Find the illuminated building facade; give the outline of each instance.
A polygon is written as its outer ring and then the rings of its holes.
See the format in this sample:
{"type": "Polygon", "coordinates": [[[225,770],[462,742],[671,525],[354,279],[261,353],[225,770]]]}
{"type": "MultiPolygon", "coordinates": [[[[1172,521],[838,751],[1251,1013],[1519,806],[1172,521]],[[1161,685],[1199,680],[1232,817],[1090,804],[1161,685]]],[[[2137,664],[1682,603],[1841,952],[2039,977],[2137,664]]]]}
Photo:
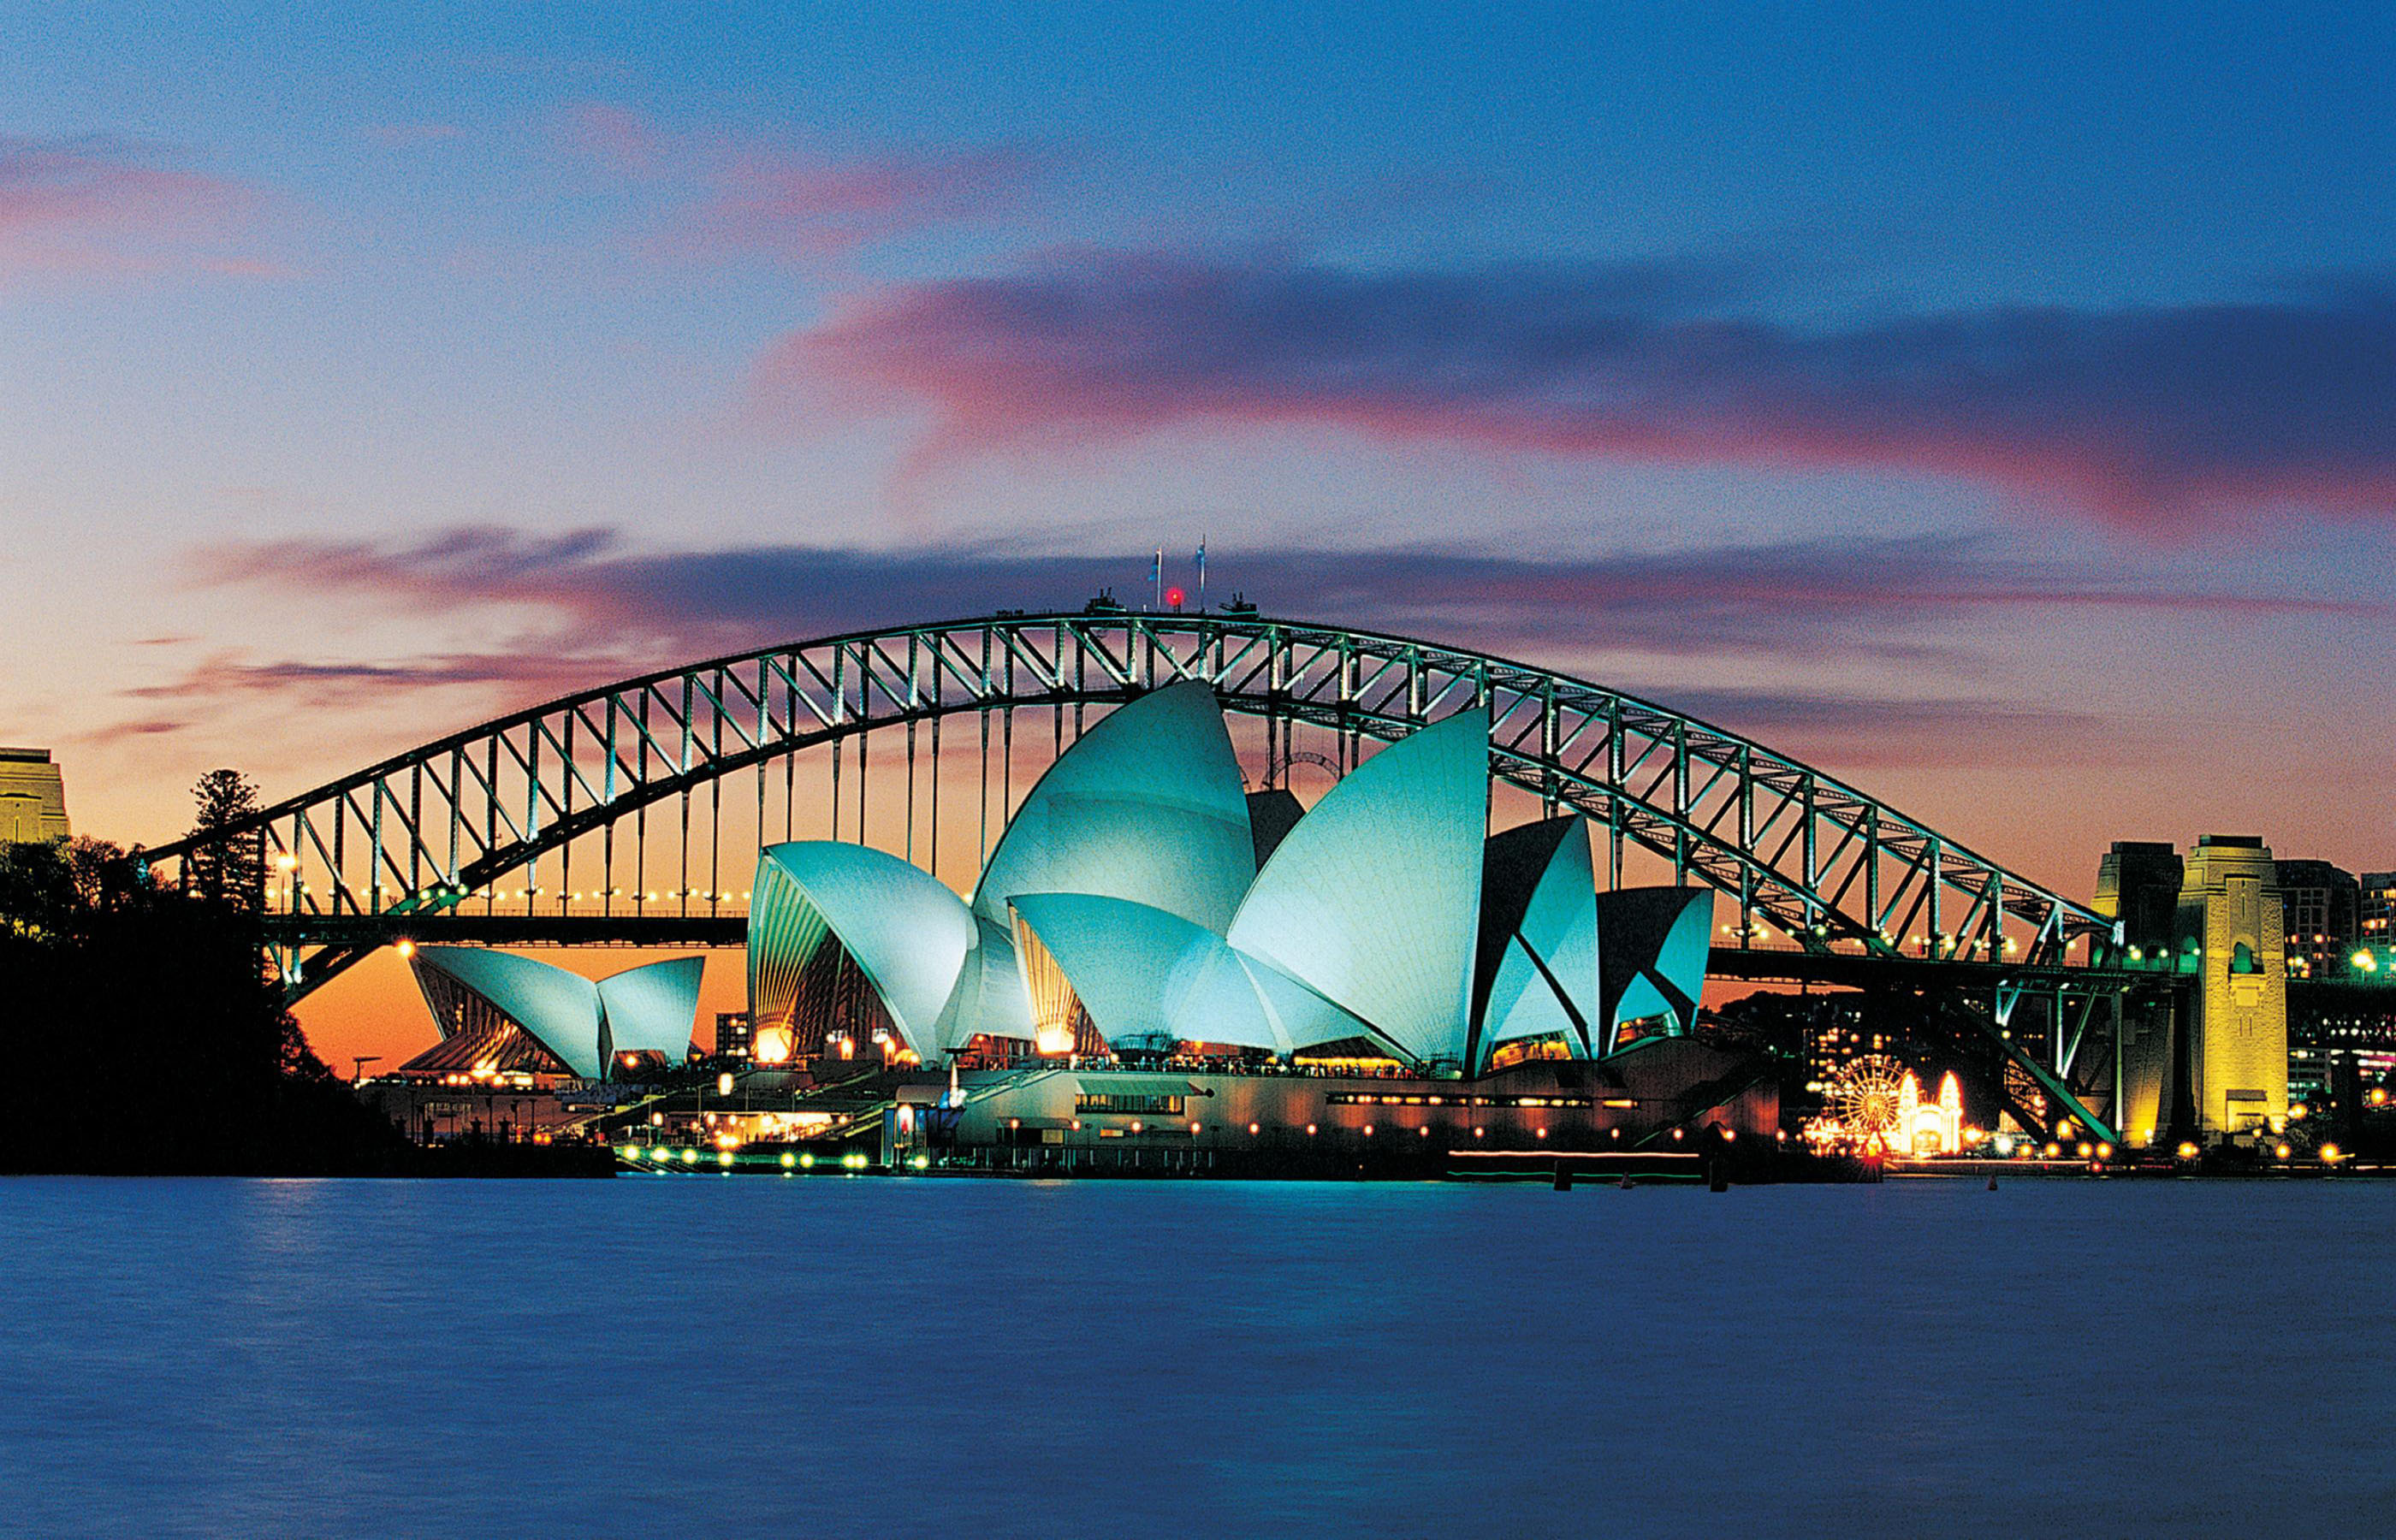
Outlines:
{"type": "Polygon", "coordinates": [[[1937,1100],[1924,1100],[1917,1073],[1908,1069],[1899,1083],[1894,1141],[1899,1149],[1916,1155],[1953,1154],[1963,1148],[1963,1106],[1960,1083],[1952,1070],[1943,1076],[1937,1100]]]}
{"type": "Polygon", "coordinates": [[[1366,1076],[1254,1069],[1235,1074],[1194,1061],[1133,1068],[1110,1062],[1082,1063],[1035,1074],[965,1073],[965,1100],[950,1129],[954,1147],[996,1151],[1000,1164],[1202,1170],[1278,1169],[1353,1175],[1361,1168],[1415,1163],[1458,1175],[1510,1157],[1600,1153],[1693,1162],[1707,1135],[1772,1143],[1780,1118],[1777,1082],[1752,1060],[1695,1039],[1658,1037],[1602,1060],[1525,1059],[1471,1081],[1399,1072],[1366,1076]]]}
{"type": "Polygon", "coordinates": [[[2175,1136],[2249,1135],[2280,1127],[2287,1113],[2290,1073],[2288,980],[2352,971],[2352,957],[2338,958],[2310,937],[2333,936],[2346,912],[2337,898],[2345,873],[2319,862],[2277,863],[2259,838],[2207,834],[2183,860],[2168,843],[2118,842],[2100,865],[2096,909],[2119,921],[2128,964],[2177,976],[2176,1000],[2153,1000],[2124,1012],[2121,1064],[2122,1105],[2115,1121],[2134,1146],[2176,1129],[2175,1136]],[[2278,880],[2284,869],[2306,882],[2310,892],[2284,901],[2278,880]],[[2291,916],[2318,928],[2295,940],[2287,934],[2291,916]]]}
{"type": "MultiPolygon", "coordinates": [[[[2100,915],[2119,922],[2126,953],[2140,962],[2169,956],[2177,939],[2179,897],[2186,868],[2175,846],[2165,842],[2116,841],[2100,861],[2093,909],[2100,915]]],[[[2154,1130],[2170,1124],[2175,1086],[2180,1077],[2176,1065],[2174,1011],[2167,1002],[2125,1008],[2121,1040],[2122,1105],[2112,1119],[2133,1143],[2145,1143],[2154,1130]]]]}
{"type": "MultiPolygon", "coordinates": [[[[1434,1083],[1520,1073],[1554,1091],[1559,1066],[1633,1057],[1631,1048],[1683,1041],[1695,1026],[1712,927],[1711,890],[1676,887],[1596,894],[1590,826],[1577,815],[1487,835],[1489,733],[1478,711],[1446,717],[1379,750],[1303,811],[1284,792],[1246,794],[1219,705],[1205,684],[1178,684],[1143,695],[1093,725],[1029,791],[965,898],[902,859],[859,845],[798,841],[762,852],[749,923],[750,1004],[759,1042],[783,1033],[796,1060],[866,1054],[926,1066],[1138,1060],[1235,1069],[1262,1080],[1348,1070],[1434,1083]]],[[[1246,1093],[1294,1109],[1293,1094],[1246,1093]]]]}
{"type": "Polygon", "coordinates": [[[2358,941],[2364,946],[2396,946],[2396,870],[2360,873],[2358,903],[2358,941]]]}
{"type": "Polygon", "coordinates": [[[2323,860],[2275,860],[2274,878],[2280,893],[2289,969],[2296,977],[2332,978],[2344,971],[2359,938],[2360,883],[2355,875],[2323,860]]]}
{"type": "Polygon", "coordinates": [[[0,748],[0,844],[67,839],[71,831],[65,805],[62,775],[47,749],[26,748],[0,748]]]}

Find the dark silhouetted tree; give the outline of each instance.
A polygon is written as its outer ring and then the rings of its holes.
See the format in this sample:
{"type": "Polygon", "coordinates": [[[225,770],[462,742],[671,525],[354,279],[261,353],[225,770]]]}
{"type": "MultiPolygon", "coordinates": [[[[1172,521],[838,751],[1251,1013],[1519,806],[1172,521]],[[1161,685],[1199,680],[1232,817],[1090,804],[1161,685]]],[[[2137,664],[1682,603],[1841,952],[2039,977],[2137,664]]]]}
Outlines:
{"type": "Polygon", "coordinates": [[[101,842],[76,840],[0,845],[0,1171],[332,1173],[391,1170],[405,1153],[389,1126],[330,1075],[310,1049],[260,962],[259,915],[239,902],[200,903],[153,886],[138,858],[101,842]]]}
{"type": "Polygon", "coordinates": [[[221,833],[260,810],[256,787],[237,770],[219,767],[203,775],[193,788],[196,806],[192,836],[198,843],[184,861],[186,886],[205,898],[253,911],[263,908],[265,871],[263,830],[225,836],[221,833]]]}

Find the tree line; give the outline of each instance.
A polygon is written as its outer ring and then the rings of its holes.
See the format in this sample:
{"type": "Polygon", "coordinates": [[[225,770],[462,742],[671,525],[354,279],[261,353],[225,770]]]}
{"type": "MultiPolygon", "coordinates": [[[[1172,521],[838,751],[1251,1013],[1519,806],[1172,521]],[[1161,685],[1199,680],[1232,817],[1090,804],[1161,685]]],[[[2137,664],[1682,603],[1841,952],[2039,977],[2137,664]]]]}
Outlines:
{"type": "Polygon", "coordinates": [[[178,885],[156,883],[139,852],[88,838],[0,844],[0,1170],[59,1172],[328,1174],[399,1169],[406,1148],[381,1118],[362,1105],[312,1051],[263,961],[264,842],[258,832],[208,840],[258,811],[256,789],[235,770],[214,769],[194,785],[196,839],[178,885]]]}

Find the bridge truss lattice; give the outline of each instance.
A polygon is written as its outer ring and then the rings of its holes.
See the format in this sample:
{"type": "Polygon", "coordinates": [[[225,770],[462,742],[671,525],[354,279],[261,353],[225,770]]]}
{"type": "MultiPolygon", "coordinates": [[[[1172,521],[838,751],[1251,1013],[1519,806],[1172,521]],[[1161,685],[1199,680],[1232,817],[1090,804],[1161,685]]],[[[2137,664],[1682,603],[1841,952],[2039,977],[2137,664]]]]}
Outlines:
{"type": "MultiPolygon", "coordinates": [[[[1733,902],[1732,946],[1898,962],[1977,963],[2008,977],[2102,971],[2112,963],[2111,923],[1842,781],[1746,737],[1644,699],[1537,667],[1401,636],[1246,615],[1013,614],[850,633],[726,657],[619,682],[497,718],[280,802],[216,837],[261,842],[275,963],[295,999],[388,941],[395,923],[434,940],[446,920],[488,912],[512,887],[525,909],[606,922],[726,914],[725,792],[754,780],[752,839],[802,836],[796,757],[830,746],[830,832],[866,832],[872,743],[905,737],[905,831],[882,842],[919,858],[918,740],[930,742],[929,815],[920,851],[939,870],[940,733],[971,727],[985,776],[975,836],[984,855],[1017,796],[1018,737],[1049,737],[1059,751],[1090,713],[1178,680],[1206,681],[1230,713],[1261,720],[1268,777],[1298,757],[1293,733],[1327,737],[1337,764],[1458,710],[1487,713],[1493,778],[1537,798],[1544,810],[1579,809],[1601,828],[1606,880],[1618,886],[1635,853],[1668,864],[1674,880],[1710,883],[1733,902]],[[987,782],[994,744],[1001,767],[995,821],[987,782]],[[674,858],[663,888],[653,885],[660,847],[674,858]],[[855,763],[842,790],[844,749],[855,763]]],[[[2085,1118],[2059,1051],[2025,1070],[2085,1118]]],[[[189,841],[153,850],[153,866],[171,874],[189,841]]]]}

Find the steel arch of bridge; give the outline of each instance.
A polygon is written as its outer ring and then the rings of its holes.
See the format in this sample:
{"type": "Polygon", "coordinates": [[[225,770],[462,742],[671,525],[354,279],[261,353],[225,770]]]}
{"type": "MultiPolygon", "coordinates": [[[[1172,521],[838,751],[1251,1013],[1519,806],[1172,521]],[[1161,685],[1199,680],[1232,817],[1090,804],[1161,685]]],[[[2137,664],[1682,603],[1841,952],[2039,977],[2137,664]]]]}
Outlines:
{"type": "MultiPolygon", "coordinates": [[[[850,633],[713,659],[612,684],[498,718],[273,804],[215,838],[258,837],[281,875],[269,889],[292,935],[320,922],[326,939],[313,955],[295,943],[281,960],[295,997],[370,950],[374,943],[336,941],[342,919],[414,916],[432,923],[476,891],[629,816],[748,768],[889,727],[1036,707],[1112,704],[1178,680],[1207,681],[1229,710],[1335,732],[1351,764],[1364,738],[1386,742],[1456,710],[1485,710],[1492,724],[1491,773],[1558,807],[1579,808],[1607,830],[1609,879],[1619,884],[1626,849],[1637,845],[1737,901],[1738,946],[1765,940],[1817,952],[2057,968],[2110,962],[2112,925],[2086,908],[2012,872],[1844,782],[1746,737],[1633,696],[1530,665],[1397,635],[1243,615],[1014,614],[850,633]]],[[[188,839],[151,852],[152,862],[172,864],[193,848],[188,839]]]]}

